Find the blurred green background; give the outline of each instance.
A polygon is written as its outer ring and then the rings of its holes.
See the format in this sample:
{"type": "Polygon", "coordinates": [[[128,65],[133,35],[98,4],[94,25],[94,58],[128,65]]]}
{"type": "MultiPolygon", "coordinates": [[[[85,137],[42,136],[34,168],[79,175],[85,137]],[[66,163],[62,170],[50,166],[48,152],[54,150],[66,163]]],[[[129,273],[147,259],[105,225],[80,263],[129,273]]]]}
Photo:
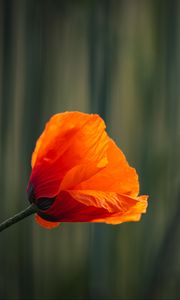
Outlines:
{"type": "Polygon", "coordinates": [[[37,226],[31,216],[0,234],[0,299],[48,299],[180,299],[180,293],[180,162],[179,158],[180,148],[180,0],[116,0],[95,1],[91,0],[48,0],[0,0],[0,198],[1,202],[0,221],[25,208],[28,204],[26,193],[26,187],[31,169],[30,164],[31,155],[37,138],[52,114],[69,110],[99,113],[106,121],[109,133],[125,153],[130,164],[136,168],[139,174],[141,186],[141,194],[150,194],[149,207],[147,213],[139,223],[125,223],[117,226],[98,224],[62,224],[59,228],[49,231],[37,226]]]}

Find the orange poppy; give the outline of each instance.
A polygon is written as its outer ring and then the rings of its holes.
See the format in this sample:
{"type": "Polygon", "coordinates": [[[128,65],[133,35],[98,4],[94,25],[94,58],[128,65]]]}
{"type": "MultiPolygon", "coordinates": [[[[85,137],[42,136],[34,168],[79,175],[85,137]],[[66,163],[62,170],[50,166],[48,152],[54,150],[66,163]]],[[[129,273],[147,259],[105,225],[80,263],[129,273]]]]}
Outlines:
{"type": "Polygon", "coordinates": [[[32,171],[27,189],[29,201],[36,204],[39,209],[35,217],[37,222],[44,227],[49,228],[55,227],[61,222],[102,222],[112,224],[117,224],[129,221],[138,221],[142,213],[146,212],[148,196],[138,196],[139,192],[139,187],[138,176],[135,169],[130,167],[124,155],[111,138],[106,134],[104,121],[97,114],[87,114],[79,112],[66,112],[54,115],[47,124],[43,132],[39,138],[32,156],[32,171]]]}

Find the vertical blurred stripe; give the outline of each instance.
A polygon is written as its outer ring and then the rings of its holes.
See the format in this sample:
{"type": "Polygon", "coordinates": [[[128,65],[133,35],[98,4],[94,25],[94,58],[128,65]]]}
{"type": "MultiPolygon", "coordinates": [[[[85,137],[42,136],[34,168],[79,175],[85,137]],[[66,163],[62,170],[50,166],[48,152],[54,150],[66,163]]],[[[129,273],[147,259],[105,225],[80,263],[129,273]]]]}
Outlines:
{"type": "MultiPolygon", "coordinates": [[[[116,44],[111,33],[112,33],[112,25],[111,21],[114,15],[112,1],[106,0],[102,2],[94,1],[90,4],[89,21],[89,35],[88,39],[89,47],[89,89],[91,105],[89,110],[93,113],[98,113],[105,121],[108,127],[107,130],[109,130],[110,121],[108,116],[111,104],[111,83],[113,68],[114,55],[116,44]]],[[[95,224],[91,226],[92,235],[91,233],[91,246],[89,250],[91,259],[90,274],[90,279],[89,286],[91,299],[103,299],[112,297],[112,291],[109,283],[111,276],[111,267],[110,269],[111,260],[110,253],[112,249],[112,244],[116,241],[110,239],[110,233],[112,233],[106,225],[99,224],[95,224]]]]}

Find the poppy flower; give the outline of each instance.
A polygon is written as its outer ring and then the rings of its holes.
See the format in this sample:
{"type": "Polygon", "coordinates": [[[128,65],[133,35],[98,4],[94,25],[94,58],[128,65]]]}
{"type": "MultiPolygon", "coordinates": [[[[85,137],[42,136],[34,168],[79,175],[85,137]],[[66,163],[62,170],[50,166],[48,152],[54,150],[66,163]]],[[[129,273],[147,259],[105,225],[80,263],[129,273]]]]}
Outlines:
{"type": "Polygon", "coordinates": [[[32,156],[32,170],[27,189],[29,201],[37,205],[38,211],[35,218],[38,223],[44,227],[51,228],[55,227],[61,222],[102,222],[112,224],[117,224],[129,221],[139,221],[142,213],[146,212],[148,196],[139,196],[139,185],[138,176],[135,169],[130,167],[123,153],[109,136],[105,130],[106,127],[104,121],[96,114],[87,114],[79,112],[67,112],[54,115],[47,124],[43,132],[37,141],[35,149],[32,156]]]}

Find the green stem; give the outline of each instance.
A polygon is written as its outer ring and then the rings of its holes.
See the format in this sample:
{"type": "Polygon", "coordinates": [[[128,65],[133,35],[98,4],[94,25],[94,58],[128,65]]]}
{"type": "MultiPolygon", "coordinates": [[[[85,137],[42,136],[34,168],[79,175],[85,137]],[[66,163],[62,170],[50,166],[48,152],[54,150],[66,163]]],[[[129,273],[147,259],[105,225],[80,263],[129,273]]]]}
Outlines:
{"type": "Polygon", "coordinates": [[[0,231],[2,231],[14,224],[27,217],[32,214],[33,214],[38,211],[38,209],[36,205],[32,204],[24,210],[18,213],[12,217],[6,220],[0,224],[0,231]]]}

